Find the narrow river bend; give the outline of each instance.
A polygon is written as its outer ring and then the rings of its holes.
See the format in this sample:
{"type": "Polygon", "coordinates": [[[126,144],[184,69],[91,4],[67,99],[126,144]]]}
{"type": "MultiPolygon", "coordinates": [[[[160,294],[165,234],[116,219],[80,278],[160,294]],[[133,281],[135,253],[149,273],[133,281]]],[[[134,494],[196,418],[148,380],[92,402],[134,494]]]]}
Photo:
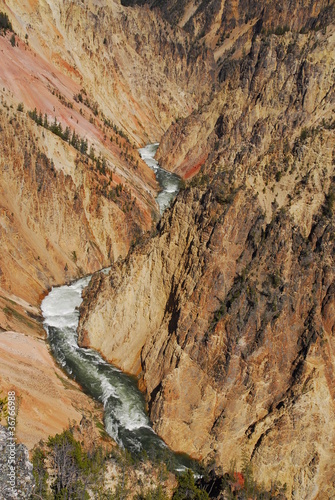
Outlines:
{"type": "MultiPolygon", "coordinates": [[[[85,392],[104,405],[104,420],[106,431],[120,446],[129,450],[133,453],[141,453],[145,452],[152,458],[162,458],[169,461],[171,465],[177,469],[190,465],[190,460],[186,457],[173,454],[153,430],[145,410],[145,404],[144,397],[138,389],[135,379],[126,375],[103,359],[96,351],[79,347],[77,341],[77,329],[79,318],[79,307],[82,301],[82,291],[89,283],[92,277],[85,277],[67,286],[55,287],[44,299],[41,306],[44,319],[44,325],[53,355],[66,372],[79,383],[85,392]]],[[[156,198],[162,213],[176,195],[179,189],[179,178],[175,175],[165,171],[160,168],[154,157],[158,145],[154,144],[141,149],[140,153],[142,157],[155,172],[162,190],[156,198]]]]}

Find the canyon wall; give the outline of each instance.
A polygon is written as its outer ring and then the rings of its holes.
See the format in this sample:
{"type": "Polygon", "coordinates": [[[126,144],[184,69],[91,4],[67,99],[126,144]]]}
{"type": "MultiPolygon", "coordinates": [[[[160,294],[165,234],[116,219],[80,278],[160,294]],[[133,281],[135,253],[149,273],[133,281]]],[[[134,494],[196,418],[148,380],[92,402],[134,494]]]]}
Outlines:
{"type": "Polygon", "coordinates": [[[137,375],[146,394],[150,414],[156,430],[172,448],[215,463],[226,472],[233,460],[240,464],[243,456],[251,460],[255,476],[270,486],[271,482],[285,485],[287,498],[331,498],[334,494],[334,367],[334,159],[334,28],[328,17],[320,29],[301,33],[288,30],[277,35],[254,28],[249,47],[238,58],[228,57],[218,69],[218,89],[213,98],[198,111],[172,126],[162,141],[159,154],[161,159],[186,178],[201,170],[162,217],[156,237],[136,248],[124,261],[114,265],[108,276],[96,276],[86,294],[81,310],[80,341],[99,349],[107,358],[125,370],[137,375]]]}
{"type": "Polygon", "coordinates": [[[18,419],[17,436],[31,447],[42,438],[63,429],[70,419],[80,420],[79,404],[82,412],[93,410],[86,396],[78,403],[78,395],[61,382],[45,344],[29,337],[45,338],[39,308],[42,297],[50,287],[96,271],[127,255],[130,247],[153,227],[160,211],[155,201],[158,186],[153,173],[140,158],[136,147],[150,141],[158,140],[175,117],[188,115],[208,91],[214,60],[211,53],[201,48],[189,51],[189,36],[151,13],[139,10],[130,14],[116,1],[93,2],[69,1],[18,2],[0,0],[0,12],[9,15],[9,30],[0,30],[0,138],[0,330],[2,334],[2,352],[6,359],[0,369],[1,391],[14,390],[23,403],[18,419]],[[62,411],[53,418],[55,398],[62,402],[62,411]],[[23,362],[25,366],[18,379],[15,375],[15,365],[23,362]],[[40,371],[41,359],[48,359],[48,367],[40,371]],[[53,398],[46,397],[45,386],[52,390],[53,398]],[[14,361],[6,360],[9,351],[14,361]],[[203,81],[203,90],[197,85],[203,81]],[[22,345],[26,353],[22,358],[22,345]]]}
{"type": "Polygon", "coordinates": [[[1,130],[2,136],[1,209],[3,214],[2,247],[0,251],[1,287],[36,305],[40,294],[52,284],[64,282],[84,273],[90,273],[127,254],[131,244],[149,230],[158,217],[158,208],[154,198],[158,188],[153,173],[140,158],[137,149],[138,144],[158,140],[176,116],[187,116],[210,91],[214,64],[212,52],[202,47],[190,47],[190,36],[148,10],[123,8],[118,1],[90,2],[72,1],[20,2],[0,1],[0,9],[7,13],[15,31],[13,45],[10,32],[0,38],[2,65],[0,75],[1,101],[3,109],[1,130]],[[50,133],[51,124],[59,124],[63,132],[50,133]],[[35,109],[35,126],[27,115],[35,109]],[[44,125],[46,119],[49,124],[49,131],[44,125]]]}
{"type": "Polygon", "coordinates": [[[64,282],[86,273],[93,272],[121,256],[125,256],[133,238],[144,230],[150,229],[151,214],[144,211],[134,200],[130,213],[103,195],[103,183],[105,177],[87,166],[83,158],[49,131],[42,129],[21,113],[14,114],[9,120],[5,117],[6,107],[1,110],[1,166],[0,175],[1,209],[1,250],[0,255],[1,287],[35,305],[39,303],[39,295],[52,284],[64,282]],[[56,161],[55,150],[62,158],[56,161]]]}
{"type": "MultiPolygon", "coordinates": [[[[0,230],[1,328],[17,360],[21,359],[21,344],[34,351],[35,343],[8,332],[14,324],[22,332],[41,336],[36,306],[47,288],[115,262],[108,276],[95,274],[81,308],[80,343],[98,349],[109,360],[138,377],[156,430],[172,448],[203,459],[225,472],[235,459],[239,468],[243,457],[251,460],[257,480],[285,485],[288,498],[330,498],[334,496],[334,287],[334,103],[334,9],[330,2],[263,3],[247,2],[162,2],[73,1],[1,2],[0,7],[9,15],[17,35],[13,44],[9,35],[1,36],[0,105],[0,230]],[[160,139],[167,127],[157,155],[162,165],[189,180],[171,208],[166,211],[153,238],[136,245],[157,219],[155,179],[136,153],[137,144],[160,139]],[[80,150],[59,134],[58,122],[88,144],[80,150]],[[44,117],[56,130],[44,126],[44,117]]],[[[41,403],[16,381],[14,388],[32,408],[41,403]]],[[[9,373],[2,364],[1,386],[10,388],[9,373]]],[[[60,389],[59,379],[48,370],[51,386],[60,389]]],[[[67,425],[66,416],[75,413],[71,407],[57,426],[67,425]]],[[[50,400],[43,411],[53,411],[50,400]]]]}
{"type": "Polygon", "coordinates": [[[29,45],[64,74],[70,77],[89,93],[107,118],[111,119],[139,144],[158,141],[173,120],[180,116],[186,116],[197,106],[203,95],[209,95],[214,63],[212,52],[203,47],[192,45],[190,37],[177,27],[173,28],[166,20],[147,9],[129,9],[122,7],[118,1],[106,0],[102,2],[50,0],[18,5],[16,1],[6,0],[4,4],[13,21],[14,27],[23,39],[26,35],[29,45]]]}

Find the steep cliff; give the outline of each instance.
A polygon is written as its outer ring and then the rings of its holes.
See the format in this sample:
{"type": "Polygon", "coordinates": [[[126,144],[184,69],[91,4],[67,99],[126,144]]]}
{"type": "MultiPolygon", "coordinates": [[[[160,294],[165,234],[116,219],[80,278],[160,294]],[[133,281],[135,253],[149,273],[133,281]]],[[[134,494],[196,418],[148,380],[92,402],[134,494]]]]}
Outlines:
{"type": "Polygon", "coordinates": [[[2,288],[34,304],[38,304],[40,294],[52,284],[63,282],[84,273],[93,272],[121,256],[125,256],[134,237],[150,227],[151,219],[147,207],[132,197],[130,189],[124,205],[120,197],[117,204],[109,199],[108,192],[113,189],[109,174],[100,174],[92,160],[87,166],[85,158],[51,132],[38,126],[22,113],[9,112],[9,118],[5,117],[7,102],[3,100],[1,116],[1,167],[0,171],[1,213],[1,242],[0,263],[2,288]],[[125,209],[125,204],[130,204],[129,209],[125,209]]]}
{"type": "Polygon", "coordinates": [[[138,143],[157,141],[176,117],[188,115],[197,105],[202,96],[209,94],[214,60],[212,53],[202,46],[192,47],[189,35],[177,28],[172,28],[169,23],[148,9],[125,9],[117,0],[105,0],[101,2],[52,0],[19,4],[11,0],[6,0],[5,4],[13,22],[14,27],[23,39],[26,35],[30,46],[61,71],[82,86],[94,99],[107,118],[111,119],[138,143]]]}
{"type": "Polygon", "coordinates": [[[72,420],[79,422],[83,413],[92,413],[92,403],[61,375],[49,354],[39,310],[40,301],[47,289],[104,267],[127,254],[132,244],[150,230],[158,217],[159,210],[154,198],[158,187],[153,173],[141,159],[137,150],[139,145],[158,140],[176,117],[187,116],[210,91],[213,75],[214,57],[205,47],[191,47],[191,37],[152,12],[140,9],[129,12],[116,1],[70,1],[54,0],[27,2],[0,0],[1,25],[0,30],[0,242],[0,322],[2,362],[0,368],[1,391],[14,390],[21,402],[17,423],[17,437],[31,448],[42,438],[61,430],[72,420]],[[59,402],[59,412],[54,412],[55,399],[59,402]],[[7,29],[2,29],[7,14],[7,29]],[[25,367],[17,373],[17,365],[25,367]]]}
{"type": "Polygon", "coordinates": [[[321,31],[270,33],[263,33],[255,28],[248,53],[239,58],[226,58],[219,71],[219,89],[212,100],[196,113],[172,126],[162,142],[159,156],[187,177],[203,165],[200,173],[164,215],[155,238],[134,250],[125,261],[115,264],[108,276],[96,276],[87,292],[81,311],[80,337],[83,344],[95,346],[111,361],[140,377],[140,384],[146,392],[150,414],[156,430],[172,448],[215,463],[226,471],[234,458],[239,463],[243,455],[251,460],[256,475],[268,486],[273,482],[285,484],[288,498],[331,498],[334,494],[334,373],[334,187],[334,26],[327,20],[321,31]]]}
{"type": "Polygon", "coordinates": [[[32,472],[32,465],[29,461],[28,451],[24,445],[13,443],[9,430],[0,425],[0,479],[0,491],[1,497],[10,500],[29,498],[33,491],[34,487],[34,480],[32,472]],[[10,466],[9,462],[13,454],[16,458],[16,463],[15,480],[11,483],[15,485],[12,487],[10,483],[11,466],[10,466]],[[15,453],[13,453],[13,445],[15,449],[15,453]]]}
{"type": "Polygon", "coordinates": [[[93,2],[59,1],[18,3],[10,0],[0,3],[0,8],[7,14],[16,33],[0,36],[2,63],[0,71],[1,99],[3,109],[1,130],[2,140],[1,163],[7,167],[1,172],[2,210],[4,219],[2,247],[0,251],[1,288],[37,305],[40,293],[52,284],[63,282],[80,274],[92,272],[127,253],[131,243],[149,229],[158,216],[158,208],[153,198],[158,189],[153,173],[140,158],[136,145],[159,138],[176,116],[187,116],[210,91],[214,61],[211,51],[201,47],[190,48],[189,36],[150,11],[134,9],[129,12],[116,1],[93,2]],[[27,112],[37,124],[26,118],[27,112]]]}
{"type": "Polygon", "coordinates": [[[331,117],[325,99],[330,106],[332,89],[333,47],[333,35],[334,5],[318,4],[319,13],[308,17],[303,6],[297,6],[291,18],[291,24],[281,24],[271,3],[259,17],[252,18],[248,23],[229,29],[225,38],[214,47],[217,73],[216,90],[208,100],[203,102],[200,110],[173,124],[162,139],[157,157],[163,166],[180,174],[187,179],[197,173],[211,152],[216,149],[228,161],[239,163],[252,146],[255,162],[262,152],[266,152],[271,143],[277,143],[287,136],[290,140],[301,133],[301,126],[312,127],[321,119],[331,117]],[[273,22],[269,26],[269,15],[273,22]],[[314,29],[306,28],[312,24],[314,29]]]}

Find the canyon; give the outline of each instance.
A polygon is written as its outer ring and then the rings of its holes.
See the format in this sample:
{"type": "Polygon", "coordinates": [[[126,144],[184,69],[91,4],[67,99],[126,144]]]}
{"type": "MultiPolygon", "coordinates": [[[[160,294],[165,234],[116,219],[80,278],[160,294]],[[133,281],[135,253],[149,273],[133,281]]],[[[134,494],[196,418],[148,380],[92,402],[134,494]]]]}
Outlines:
{"type": "Polygon", "coordinates": [[[168,2],[136,0],[14,2],[1,0],[0,11],[7,12],[17,36],[13,47],[9,33],[0,37],[1,62],[0,75],[0,236],[0,264],[1,390],[16,390],[23,401],[18,420],[18,437],[31,448],[43,437],[63,429],[69,418],[80,421],[79,405],[87,414],[100,411],[74,382],[64,382],[65,375],[52,363],[41,324],[39,304],[49,288],[95,272],[80,308],[79,343],[97,350],[109,361],[138,379],[155,430],[174,451],[189,453],[223,475],[234,462],[239,471],[247,458],[256,476],[269,490],[274,483],[284,490],[286,498],[333,498],[335,490],[334,330],[335,326],[334,209],[335,196],[334,91],[335,54],[334,3],[323,0],[316,2],[234,2],[221,0],[168,2]],[[155,177],[138,153],[139,146],[160,141],[156,158],[163,167],[185,179],[178,197],[161,217],[155,198],[159,189],[155,177]],[[59,419],[44,421],[52,411],[55,398],[63,403],[59,419]],[[14,373],[17,362],[26,368],[19,377],[14,373]],[[53,397],[44,397],[46,385],[51,384],[53,397]],[[109,274],[96,272],[111,264],[109,274]],[[71,140],[74,131],[83,147],[71,140]]]}
{"type": "MultiPolygon", "coordinates": [[[[18,437],[31,447],[43,437],[63,429],[71,419],[81,419],[75,395],[68,399],[68,390],[59,379],[59,373],[48,352],[47,344],[39,341],[45,338],[39,306],[42,298],[50,287],[96,271],[127,255],[130,246],[152,229],[159,216],[159,208],[155,202],[158,186],[153,173],[142,160],[137,149],[140,144],[159,139],[176,115],[185,114],[196,107],[201,92],[195,83],[200,71],[205,81],[210,78],[212,62],[201,50],[194,50],[192,64],[186,60],[186,37],[174,38],[168,23],[140,12],[128,17],[118,2],[109,2],[104,10],[92,1],[85,6],[80,2],[0,2],[0,10],[7,15],[15,34],[10,30],[0,36],[1,63],[0,80],[1,107],[0,183],[1,237],[0,262],[0,323],[4,361],[12,351],[14,364],[1,363],[1,391],[15,389],[26,404],[22,405],[18,422],[18,437]],[[45,393],[45,377],[66,402],[62,413],[52,421],[54,399],[43,398],[45,408],[38,417],[34,409],[41,406],[40,396],[45,393]],[[33,375],[45,366],[45,373],[28,384],[28,379],[14,376],[15,365],[23,356],[17,336],[27,351],[24,363],[33,375]],[[156,39],[153,44],[138,33],[148,34],[153,22],[157,29],[149,35],[156,39]],[[180,63],[173,68],[168,63],[169,56],[180,63]],[[195,75],[184,76],[189,68],[195,75]],[[25,430],[30,425],[29,439],[25,430]]],[[[82,394],[81,406],[92,412],[92,402],[82,394]]]]}

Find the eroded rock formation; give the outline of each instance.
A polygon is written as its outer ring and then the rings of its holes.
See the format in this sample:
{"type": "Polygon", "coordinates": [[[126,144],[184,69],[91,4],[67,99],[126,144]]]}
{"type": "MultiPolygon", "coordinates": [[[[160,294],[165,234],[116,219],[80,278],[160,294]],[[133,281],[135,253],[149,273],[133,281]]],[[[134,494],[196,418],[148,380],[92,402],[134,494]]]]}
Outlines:
{"type": "MultiPolygon", "coordinates": [[[[271,481],[286,484],[288,498],[331,498],[334,494],[334,400],[333,357],[334,341],[333,294],[335,273],[334,262],[334,133],[334,91],[332,74],[334,70],[334,28],[327,17],[320,31],[271,33],[255,27],[243,54],[225,59],[218,71],[218,92],[201,110],[171,127],[161,144],[160,158],[187,178],[202,167],[200,172],[162,218],[155,238],[134,250],[126,260],[115,265],[108,276],[97,276],[87,292],[81,311],[80,337],[83,344],[96,347],[111,361],[140,377],[155,428],[172,448],[215,463],[226,471],[233,459],[240,460],[243,454],[251,459],[256,475],[269,486],[271,481]]],[[[301,20],[304,26],[313,23],[311,18],[301,20]]],[[[315,24],[325,18],[316,14],[315,24]]]]}

